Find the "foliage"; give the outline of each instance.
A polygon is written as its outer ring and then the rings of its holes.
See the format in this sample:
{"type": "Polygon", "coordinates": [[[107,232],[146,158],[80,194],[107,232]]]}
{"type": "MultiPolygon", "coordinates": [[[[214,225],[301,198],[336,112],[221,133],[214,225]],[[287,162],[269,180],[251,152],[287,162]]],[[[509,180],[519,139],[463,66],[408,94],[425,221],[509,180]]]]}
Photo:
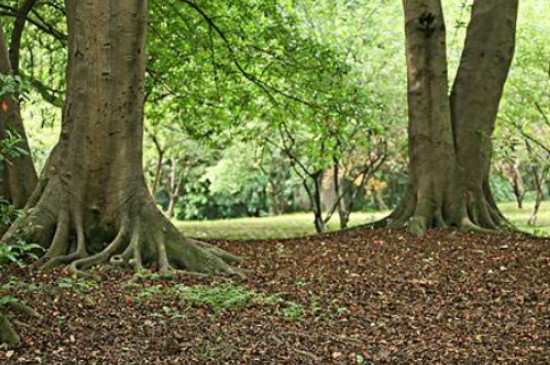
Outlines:
{"type": "MultiPolygon", "coordinates": [[[[42,249],[39,245],[28,243],[19,238],[15,238],[0,245],[0,267],[8,262],[12,262],[20,267],[24,267],[26,259],[37,259],[36,252],[42,249]]],[[[6,163],[10,163],[10,159],[25,155],[27,152],[18,146],[20,138],[14,133],[8,130],[6,132],[6,138],[0,139],[0,170],[6,163]]],[[[3,232],[21,215],[21,211],[17,209],[6,200],[0,199],[0,233],[3,232]]]]}
{"type": "Polygon", "coordinates": [[[89,293],[97,286],[97,282],[93,280],[88,280],[80,278],[61,276],[56,280],[58,281],[57,286],[63,289],[73,289],[75,293],[81,295],[89,293]]]}
{"type": "Polygon", "coordinates": [[[23,97],[27,94],[28,90],[28,85],[25,83],[23,83],[20,76],[14,76],[10,75],[0,74],[0,86],[1,84],[0,93],[0,100],[4,100],[9,95],[16,97],[23,97]]]}
{"type": "MultiPolygon", "coordinates": [[[[241,0],[226,2],[199,0],[178,0],[170,2],[151,0],[148,39],[148,58],[146,88],[146,143],[144,162],[148,183],[152,186],[157,165],[161,166],[161,179],[156,193],[157,203],[167,210],[170,202],[172,160],[177,160],[175,172],[182,182],[176,198],[176,215],[181,219],[209,219],[272,215],[309,210],[312,206],[300,175],[322,171],[326,177],[337,161],[354,175],[368,153],[378,154],[385,149],[385,160],[373,179],[384,184],[378,195],[389,208],[395,207],[407,183],[406,106],[406,70],[403,40],[402,6],[400,2],[386,0],[337,2],[325,0],[241,0]],[[165,151],[161,162],[152,137],[157,137],[165,151]]],[[[503,99],[494,138],[493,175],[498,199],[512,199],[503,176],[509,163],[519,163],[528,190],[535,189],[529,178],[532,167],[543,168],[549,156],[542,146],[549,147],[550,129],[546,124],[550,109],[548,65],[549,25],[537,17],[550,9],[545,2],[525,2],[521,6],[516,57],[503,99]],[[527,153],[525,138],[534,138],[543,146],[533,141],[534,153],[527,153]]],[[[2,80],[11,93],[24,93],[22,110],[36,164],[40,167],[58,138],[66,61],[66,24],[61,0],[37,3],[23,35],[20,77],[2,80]]],[[[456,73],[472,0],[456,2],[444,1],[448,33],[450,74],[456,73]]],[[[354,211],[380,207],[368,189],[358,189],[354,211]]],[[[2,15],[8,38],[13,27],[13,9],[21,3],[16,0],[6,0],[2,15]]],[[[12,135],[1,143],[8,148],[16,143],[17,137],[12,135]]],[[[314,182],[306,176],[306,186],[313,190],[314,182]]],[[[352,177],[342,176],[342,181],[353,181],[352,177]]]]}
{"type": "Polygon", "coordinates": [[[17,242],[11,242],[4,244],[0,245],[0,266],[10,262],[14,263],[20,267],[26,266],[26,261],[29,259],[37,259],[36,251],[42,250],[41,246],[34,244],[30,244],[20,240],[15,241],[17,242]]]}
{"type": "Polygon", "coordinates": [[[19,157],[24,156],[28,153],[26,150],[20,147],[21,139],[19,135],[14,130],[6,129],[4,138],[0,138],[0,169],[2,169],[5,163],[11,164],[10,161],[19,157]]]}
{"type": "Polygon", "coordinates": [[[204,285],[181,288],[180,291],[183,299],[194,305],[208,307],[212,309],[216,312],[222,312],[246,307],[258,300],[259,295],[241,286],[237,286],[232,284],[222,284],[214,286],[204,285]]]}

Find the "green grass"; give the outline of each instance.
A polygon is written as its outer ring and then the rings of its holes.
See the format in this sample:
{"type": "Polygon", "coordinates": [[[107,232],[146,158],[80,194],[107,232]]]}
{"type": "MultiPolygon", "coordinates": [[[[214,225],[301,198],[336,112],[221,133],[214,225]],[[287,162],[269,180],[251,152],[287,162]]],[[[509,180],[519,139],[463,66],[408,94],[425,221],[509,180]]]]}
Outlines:
{"type": "Polygon", "coordinates": [[[504,215],[519,228],[525,231],[539,235],[543,235],[545,236],[550,235],[550,202],[546,201],[543,201],[540,208],[537,218],[536,224],[533,228],[527,225],[528,220],[532,213],[533,212],[534,202],[525,202],[522,209],[518,209],[516,202],[501,203],[499,206],[504,215]]]}
{"type": "MultiPolygon", "coordinates": [[[[205,221],[175,221],[176,226],[190,237],[209,239],[246,240],[263,239],[277,239],[292,238],[315,234],[313,223],[313,215],[309,213],[297,213],[273,217],[228,219],[205,221]]],[[[550,202],[543,202],[539,213],[536,227],[527,227],[527,222],[533,209],[534,203],[530,202],[525,203],[523,209],[518,209],[516,203],[510,202],[499,205],[503,213],[515,224],[523,230],[540,235],[550,235],[550,202]]],[[[389,212],[356,212],[351,215],[350,227],[374,221],[385,217],[389,212]]],[[[329,224],[330,231],[339,229],[338,217],[336,214],[329,224]]]]}
{"type": "MultiPolygon", "coordinates": [[[[272,217],[227,219],[222,220],[200,221],[175,221],[177,227],[190,237],[199,238],[236,240],[257,239],[275,239],[292,238],[315,234],[313,222],[313,214],[309,213],[298,213],[272,217]]],[[[350,226],[353,226],[370,222],[382,218],[388,214],[388,212],[377,212],[373,213],[361,212],[356,212],[351,215],[350,226]]],[[[337,230],[339,226],[338,218],[336,214],[329,224],[329,230],[337,230]]]]}

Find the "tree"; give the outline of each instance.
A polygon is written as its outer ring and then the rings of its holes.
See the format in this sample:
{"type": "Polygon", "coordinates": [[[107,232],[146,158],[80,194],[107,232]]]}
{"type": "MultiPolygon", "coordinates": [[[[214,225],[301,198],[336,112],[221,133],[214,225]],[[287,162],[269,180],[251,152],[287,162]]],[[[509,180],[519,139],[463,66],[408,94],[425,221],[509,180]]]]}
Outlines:
{"type": "Polygon", "coordinates": [[[454,226],[474,230],[497,229],[504,227],[507,222],[496,206],[489,185],[489,176],[491,157],[491,138],[501,98],[514,53],[518,1],[478,0],[474,1],[471,18],[457,75],[449,97],[448,90],[448,73],[445,24],[440,0],[424,0],[420,1],[404,0],[408,75],[409,137],[409,165],[410,183],[406,194],[401,203],[386,221],[397,226],[407,226],[413,234],[422,235],[427,228],[454,226]]]}
{"type": "Polygon", "coordinates": [[[507,86],[507,91],[499,118],[503,121],[496,130],[497,138],[495,139],[497,150],[504,151],[505,159],[511,161],[521,161],[521,168],[513,175],[525,180],[527,190],[533,190],[535,201],[532,213],[528,221],[528,225],[535,225],[538,211],[544,197],[547,183],[549,150],[550,115],[548,109],[550,98],[549,88],[550,82],[550,76],[548,64],[550,25],[535,21],[540,15],[542,11],[548,11],[548,4],[538,4],[533,7],[525,6],[522,10],[522,15],[527,21],[521,22],[518,32],[518,46],[522,51],[515,57],[514,64],[507,86]]]}
{"type": "MultiPolygon", "coordinates": [[[[36,185],[37,176],[30,153],[29,147],[19,108],[19,78],[14,78],[14,70],[18,70],[18,64],[13,67],[9,59],[7,42],[3,30],[2,22],[0,20],[0,199],[18,209],[23,208],[36,185]]],[[[16,39],[15,34],[11,39],[16,39]]]]}
{"type": "Polygon", "coordinates": [[[544,197],[544,191],[550,168],[548,161],[549,154],[545,153],[542,157],[538,157],[534,149],[529,140],[525,141],[527,151],[528,151],[531,156],[531,169],[533,185],[535,189],[535,203],[532,214],[527,222],[529,226],[535,226],[537,219],[537,215],[544,197]]]}
{"type": "Polygon", "coordinates": [[[136,270],[152,266],[165,273],[173,268],[206,273],[239,274],[227,263],[238,259],[232,255],[207,244],[185,238],[157,209],[144,181],[142,162],[143,115],[145,66],[145,44],[147,20],[147,0],[116,2],[101,0],[90,3],[77,0],[66,0],[69,62],[67,72],[67,88],[60,139],[50,156],[37,187],[28,203],[25,216],[16,222],[3,237],[4,242],[20,234],[30,241],[39,243],[48,249],[41,262],[46,267],[67,263],[71,272],[85,276],[83,269],[109,260],[114,263],[133,266],[136,270]]]}

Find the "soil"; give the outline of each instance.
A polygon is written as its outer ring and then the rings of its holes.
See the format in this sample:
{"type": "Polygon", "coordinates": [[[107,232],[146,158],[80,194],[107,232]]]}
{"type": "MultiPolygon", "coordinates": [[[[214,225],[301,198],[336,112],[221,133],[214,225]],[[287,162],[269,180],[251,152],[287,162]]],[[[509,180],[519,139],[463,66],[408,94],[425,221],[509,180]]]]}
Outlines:
{"type": "Polygon", "coordinates": [[[43,315],[44,319],[11,318],[28,324],[16,326],[24,342],[20,348],[0,350],[0,363],[87,364],[244,364],[252,363],[279,364],[403,364],[420,363],[471,364],[546,364],[550,362],[550,246],[548,241],[516,235],[473,235],[450,231],[431,231],[419,239],[399,230],[356,230],[300,239],[257,242],[213,242],[226,250],[247,257],[240,267],[247,272],[247,279],[232,281],[264,297],[278,295],[279,303],[257,301],[221,311],[211,306],[189,302],[172,290],[182,285],[227,285],[228,279],[198,277],[182,274],[170,280],[156,280],[152,275],[137,284],[128,284],[131,273],[103,267],[94,271],[104,279],[99,283],[71,279],[63,269],[41,273],[14,267],[3,268],[1,280],[5,283],[11,279],[10,292],[43,315]],[[284,312],[289,303],[294,303],[295,312],[284,312]]]}

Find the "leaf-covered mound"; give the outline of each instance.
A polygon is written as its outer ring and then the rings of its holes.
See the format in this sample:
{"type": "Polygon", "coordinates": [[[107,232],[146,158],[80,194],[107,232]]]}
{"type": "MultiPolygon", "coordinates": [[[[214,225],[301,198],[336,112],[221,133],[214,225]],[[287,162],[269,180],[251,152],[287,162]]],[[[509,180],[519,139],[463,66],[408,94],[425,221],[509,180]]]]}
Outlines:
{"type": "Polygon", "coordinates": [[[515,236],[484,236],[445,231],[430,232],[420,240],[400,231],[354,231],[298,240],[218,243],[224,249],[249,258],[241,265],[250,272],[243,282],[217,281],[184,275],[167,280],[146,273],[138,283],[127,283],[130,274],[99,271],[104,280],[100,283],[73,279],[60,272],[33,275],[15,268],[3,271],[2,280],[11,279],[8,290],[44,315],[43,319],[32,322],[30,327],[19,327],[24,346],[14,350],[0,350],[1,362],[84,363],[134,364],[229,363],[303,364],[308,363],[436,363],[546,363],[550,355],[550,247],[547,241],[515,236]]]}

